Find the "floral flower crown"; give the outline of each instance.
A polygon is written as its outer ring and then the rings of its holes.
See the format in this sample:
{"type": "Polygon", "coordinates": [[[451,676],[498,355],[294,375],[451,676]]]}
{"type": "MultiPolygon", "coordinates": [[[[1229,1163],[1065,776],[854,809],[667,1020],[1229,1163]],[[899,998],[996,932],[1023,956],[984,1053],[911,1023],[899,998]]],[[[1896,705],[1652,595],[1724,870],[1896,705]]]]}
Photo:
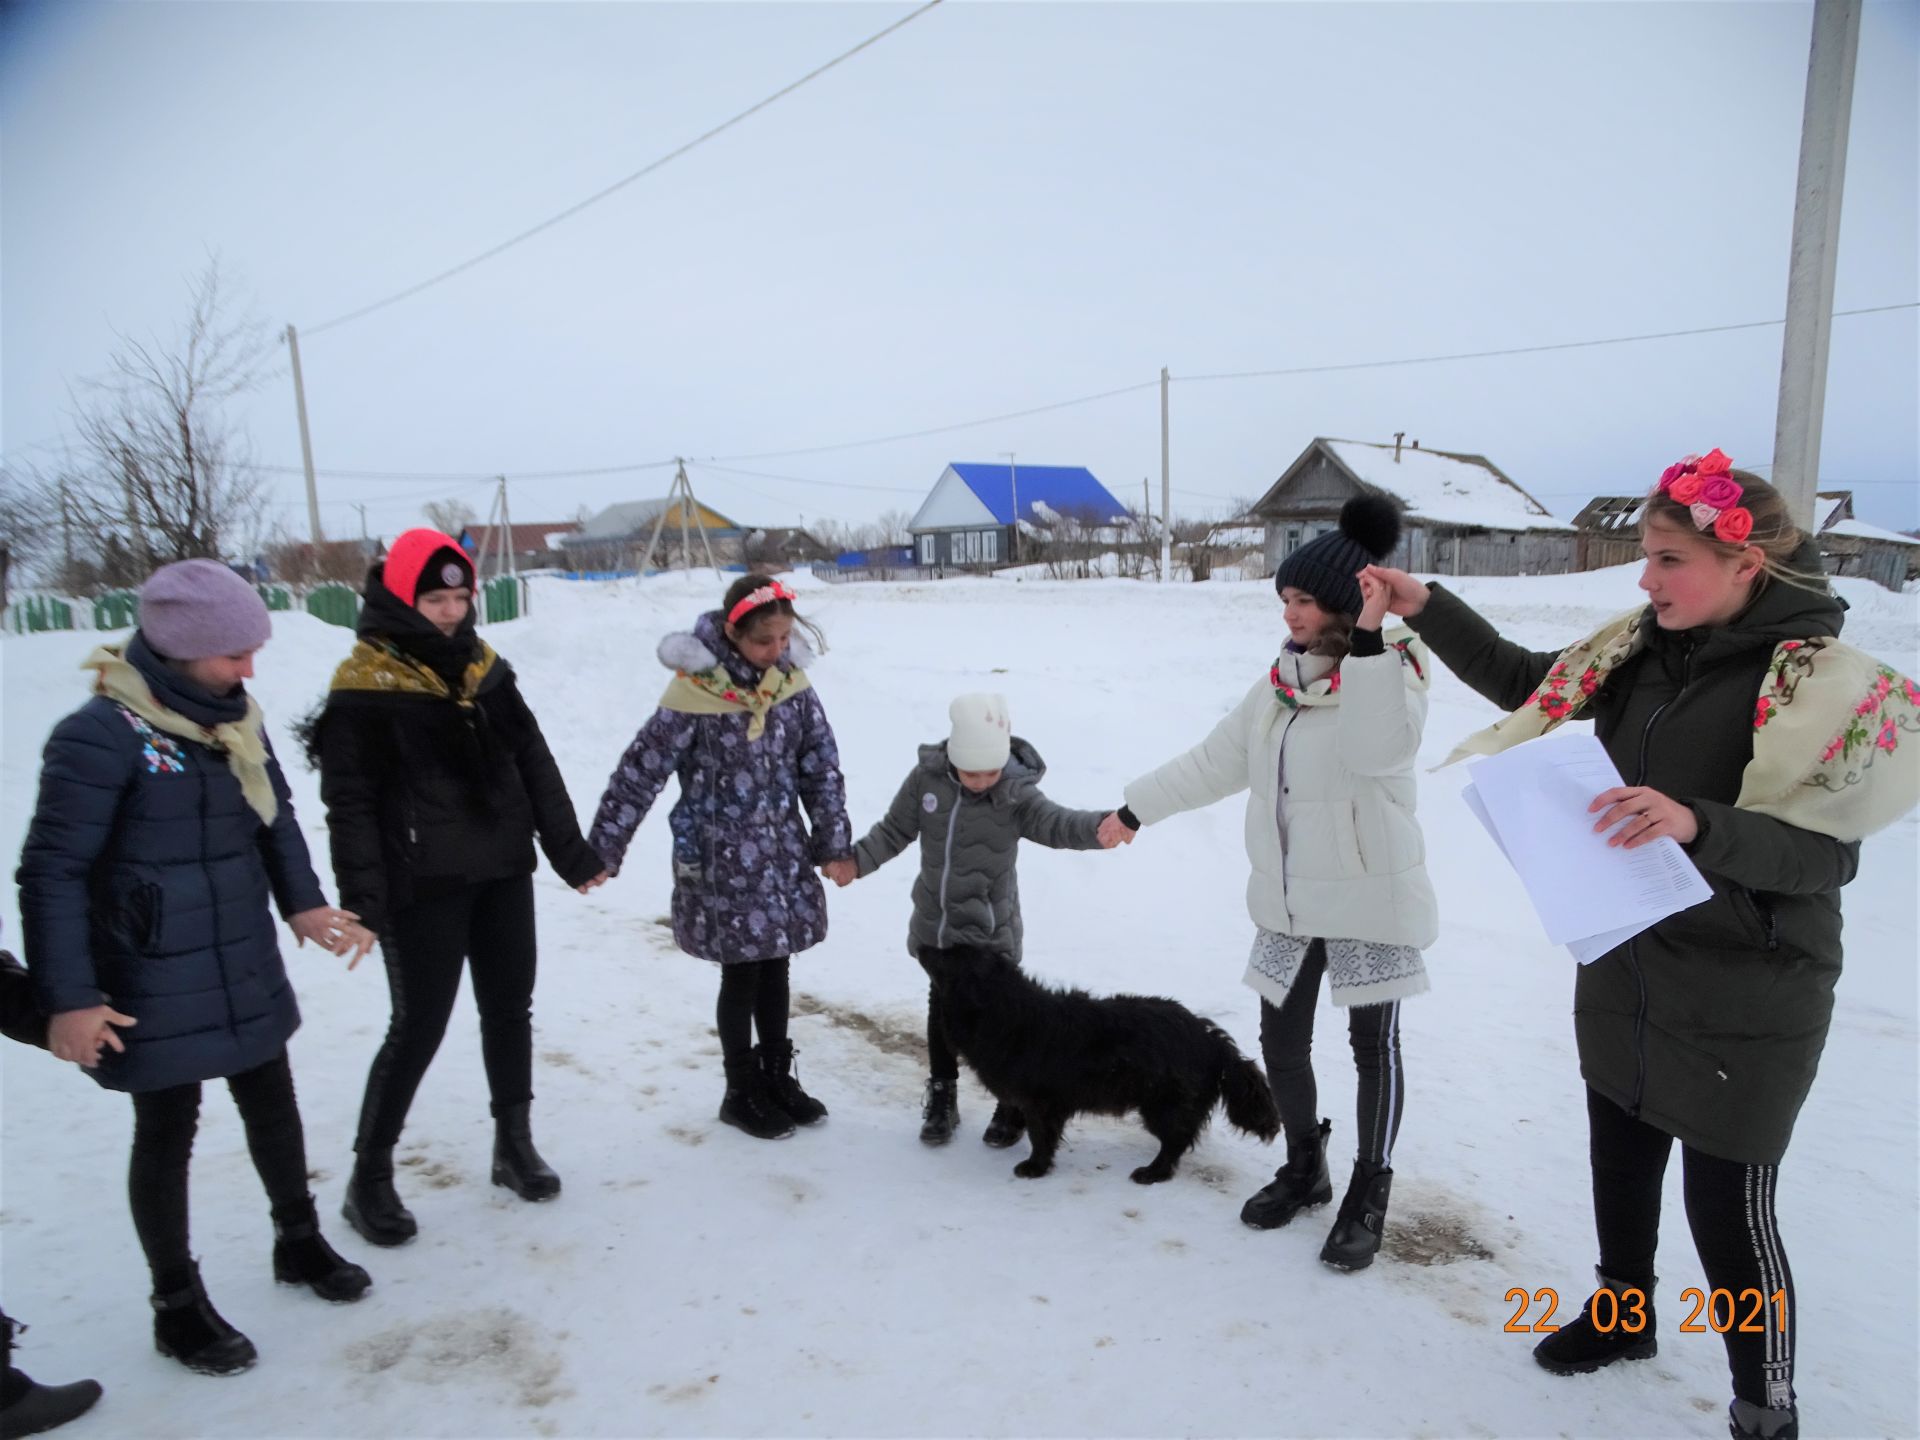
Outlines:
{"type": "Polygon", "coordinates": [[[727,618],[729,624],[737,624],[742,617],[754,610],[778,600],[794,601],[797,597],[796,593],[779,581],[775,580],[754,590],[739,600],[729,611],[727,618]]]}
{"type": "Polygon", "coordinates": [[[1745,487],[1731,475],[1732,460],[1717,447],[1704,456],[1689,456],[1665,468],[1651,494],[1663,493],[1675,503],[1688,509],[1698,528],[1729,544],[1745,544],[1755,523],[1751,511],[1741,504],[1745,487]]]}

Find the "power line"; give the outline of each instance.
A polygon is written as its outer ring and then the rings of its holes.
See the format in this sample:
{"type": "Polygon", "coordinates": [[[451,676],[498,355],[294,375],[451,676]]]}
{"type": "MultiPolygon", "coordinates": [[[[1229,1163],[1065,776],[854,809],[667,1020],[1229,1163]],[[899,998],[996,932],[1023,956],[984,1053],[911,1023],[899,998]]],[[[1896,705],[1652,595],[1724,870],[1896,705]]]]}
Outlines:
{"type": "Polygon", "coordinates": [[[731,476],[743,476],[831,488],[865,491],[902,495],[917,495],[925,493],[922,487],[909,488],[868,485],[851,482],[830,481],[777,473],[731,467],[703,461],[691,461],[699,468],[731,476]]]}
{"type": "Polygon", "coordinates": [[[466,260],[394,294],[304,330],[310,338],[408,298],[476,266],[561,223],[714,138],[790,94],[938,6],[943,0],[928,0],[924,5],[791,83],[692,140],[543,221],[466,260]]]}
{"type": "MultiPolygon", "coordinates": [[[[1175,383],[1191,383],[1325,373],[1441,363],[1572,350],[1667,339],[1784,326],[1785,319],[1720,325],[1589,340],[1385,360],[1356,362],[1171,377],[1175,383]]],[[[1920,307],[1919,301],[1833,312],[1834,318],[1898,311],[1920,307]]]]}
{"type": "Polygon", "coordinates": [[[1158,387],[1159,379],[1155,379],[1046,405],[910,432],[904,432],[858,441],[788,450],[706,458],[705,463],[714,464],[731,461],[786,458],[877,446],[911,439],[924,438],[1074,407],[1158,387]]]}

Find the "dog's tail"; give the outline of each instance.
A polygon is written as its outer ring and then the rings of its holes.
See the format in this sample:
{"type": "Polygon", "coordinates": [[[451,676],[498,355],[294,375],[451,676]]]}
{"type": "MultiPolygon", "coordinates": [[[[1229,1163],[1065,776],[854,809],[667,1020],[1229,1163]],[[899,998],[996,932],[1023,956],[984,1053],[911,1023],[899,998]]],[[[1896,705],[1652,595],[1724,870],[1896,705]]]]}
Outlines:
{"type": "Polygon", "coordinates": [[[1271,1143],[1281,1130],[1281,1117],[1264,1073],[1257,1064],[1243,1055],[1226,1032],[1216,1030],[1216,1042],[1220,1050],[1221,1097],[1230,1123],[1236,1128],[1271,1143]]]}

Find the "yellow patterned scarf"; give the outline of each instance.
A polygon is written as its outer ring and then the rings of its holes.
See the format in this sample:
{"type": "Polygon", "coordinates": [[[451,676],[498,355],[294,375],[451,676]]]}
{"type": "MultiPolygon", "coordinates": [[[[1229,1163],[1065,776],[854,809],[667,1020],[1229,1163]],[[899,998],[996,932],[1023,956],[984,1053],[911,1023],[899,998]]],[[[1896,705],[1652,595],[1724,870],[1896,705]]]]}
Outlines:
{"type": "Polygon", "coordinates": [[[137,668],[125,659],[121,647],[99,646],[82,663],[81,668],[98,671],[94,689],[164,733],[193,741],[224,754],[247,802],[264,824],[271,825],[277,817],[278,802],[270,780],[263,714],[258,702],[248,694],[243,718],[208,728],[161,705],[137,668]]]}
{"type": "Polygon", "coordinates": [[[751,742],[760,739],[773,707],[809,689],[811,683],[801,668],[769,667],[756,686],[749,687],[734,681],[720,664],[701,671],[676,670],[659,703],[661,708],[688,714],[748,714],[747,738],[751,742]]]}
{"type": "Polygon", "coordinates": [[[459,693],[454,694],[440,675],[387,644],[359,638],[347,658],[336,670],[329,691],[354,691],[420,695],[453,700],[463,707],[471,707],[481,683],[499,658],[484,640],[478,640],[478,656],[464,670],[459,693]]]}
{"type": "MultiPolygon", "coordinates": [[[[1920,801],[1920,685],[1872,657],[1830,636],[1781,642],[1774,650],[1755,700],[1753,749],[1735,805],[1844,841],[1860,840],[1906,814],[1920,801]]],[[[1444,763],[1497,753],[1547,733],[1580,714],[1619,664],[1645,647],[1643,626],[1651,623],[1643,608],[1617,617],[1561,653],[1538,688],[1518,710],[1462,742],[1444,763]]]]}

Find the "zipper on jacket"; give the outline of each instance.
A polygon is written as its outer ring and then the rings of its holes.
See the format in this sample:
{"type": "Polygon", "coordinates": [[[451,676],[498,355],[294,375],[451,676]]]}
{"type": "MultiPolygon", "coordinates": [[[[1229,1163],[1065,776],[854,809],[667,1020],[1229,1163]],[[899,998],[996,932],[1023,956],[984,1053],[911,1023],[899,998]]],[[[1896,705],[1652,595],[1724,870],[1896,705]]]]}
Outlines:
{"type": "MultiPolygon", "coordinates": [[[[1645,1032],[1648,1012],[1648,997],[1644,974],[1638,955],[1637,936],[1628,942],[1628,953],[1635,977],[1638,996],[1634,1032],[1636,1079],[1629,1115],[1638,1119],[1643,1099],[1646,1068],[1645,1032]]],[[[1648,767],[1651,734],[1659,719],[1684,693],[1690,683],[1694,641],[1687,639],[1681,682],[1674,696],[1656,708],[1644,726],[1640,745],[1638,771],[1634,784],[1645,786],[1648,767]]]]}
{"type": "Polygon", "coordinates": [[[951,857],[953,837],[960,805],[964,796],[957,796],[950,813],[943,855],[939,901],[940,905],[940,920],[936,934],[936,947],[944,948],[946,944],[947,920],[947,892],[951,869],[951,857]]]}
{"type": "MultiPolygon", "coordinates": [[[[221,905],[214,903],[209,910],[216,970],[220,973],[229,1029],[238,1042],[240,1023],[234,1007],[233,985],[228,973],[220,924],[221,905]]],[[[201,872],[207,876],[210,891],[213,884],[209,864],[207,827],[208,823],[208,805],[207,760],[200,756],[198,804],[201,872]]]]}

